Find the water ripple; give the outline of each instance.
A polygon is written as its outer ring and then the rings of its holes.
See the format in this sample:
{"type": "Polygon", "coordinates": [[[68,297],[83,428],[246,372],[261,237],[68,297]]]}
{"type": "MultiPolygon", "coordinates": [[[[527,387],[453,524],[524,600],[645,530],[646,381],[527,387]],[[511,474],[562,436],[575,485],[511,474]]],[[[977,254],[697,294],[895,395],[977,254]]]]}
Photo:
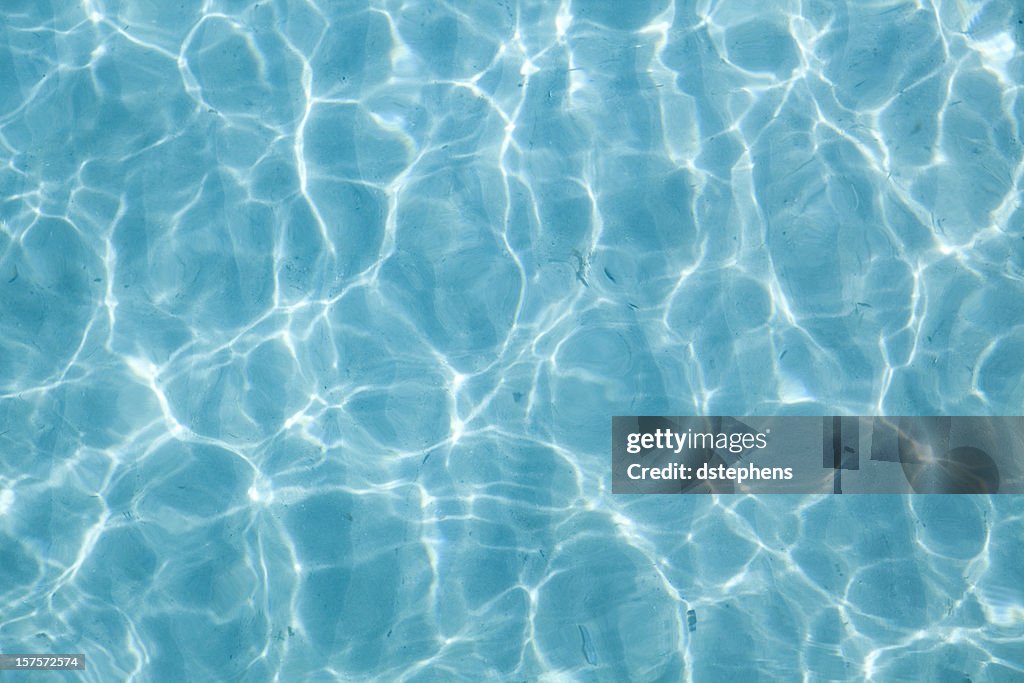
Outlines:
{"type": "Polygon", "coordinates": [[[1017,497],[612,497],[607,432],[611,414],[1014,414],[1024,405],[1024,213],[1021,209],[1024,15],[1012,2],[735,3],[668,0],[473,3],[315,0],[60,3],[8,0],[0,26],[0,652],[86,652],[85,680],[725,680],[1016,680],[1024,675],[1023,508],[1017,497]]]}

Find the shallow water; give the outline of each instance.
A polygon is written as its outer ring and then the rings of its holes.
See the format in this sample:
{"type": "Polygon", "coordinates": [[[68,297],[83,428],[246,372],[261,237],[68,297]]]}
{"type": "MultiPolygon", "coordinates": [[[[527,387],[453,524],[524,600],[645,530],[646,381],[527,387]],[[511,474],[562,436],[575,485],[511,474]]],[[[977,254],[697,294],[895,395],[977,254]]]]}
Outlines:
{"type": "Polygon", "coordinates": [[[610,491],[610,416],[617,414],[1020,414],[1024,394],[1023,13],[1012,1],[858,2],[437,2],[6,0],[0,29],[0,652],[85,652],[85,681],[336,680],[849,680],[1010,681],[1024,678],[1024,503],[1015,497],[614,497],[610,491]]]}

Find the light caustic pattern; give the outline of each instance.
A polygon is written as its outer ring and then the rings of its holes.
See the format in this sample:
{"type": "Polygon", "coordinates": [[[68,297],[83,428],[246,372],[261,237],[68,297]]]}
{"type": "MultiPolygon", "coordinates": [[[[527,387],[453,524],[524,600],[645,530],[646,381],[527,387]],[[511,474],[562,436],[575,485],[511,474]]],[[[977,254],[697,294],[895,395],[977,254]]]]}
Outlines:
{"type": "Polygon", "coordinates": [[[608,489],[611,414],[1018,414],[1024,401],[1024,213],[1021,209],[1024,15],[1016,2],[670,2],[478,2],[5,0],[0,26],[0,652],[87,652],[86,680],[760,680],[1019,680],[1024,674],[1024,508],[1017,498],[613,497],[608,489]]]}

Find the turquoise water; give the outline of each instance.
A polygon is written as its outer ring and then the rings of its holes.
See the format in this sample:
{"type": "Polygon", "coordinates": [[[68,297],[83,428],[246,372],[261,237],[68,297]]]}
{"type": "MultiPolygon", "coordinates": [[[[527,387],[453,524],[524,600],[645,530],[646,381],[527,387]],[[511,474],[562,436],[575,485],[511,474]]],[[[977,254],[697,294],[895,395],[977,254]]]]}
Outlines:
{"type": "MultiPolygon", "coordinates": [[[[1019,497],[761,497],[613,496],[610,491],[610,416],[617,414],[1020,414],[1024,403],[1024,146],[1024,12],[1014,2],[690,2],[669,0],[529,2],[5,0],[0,22],[0,652],[85,652],[84,681],[784,680],[1017,681],[1024,679],[1024,506],[1019,497]]],[[[60,672],[15,680],[69,680],[60,672]]]]}

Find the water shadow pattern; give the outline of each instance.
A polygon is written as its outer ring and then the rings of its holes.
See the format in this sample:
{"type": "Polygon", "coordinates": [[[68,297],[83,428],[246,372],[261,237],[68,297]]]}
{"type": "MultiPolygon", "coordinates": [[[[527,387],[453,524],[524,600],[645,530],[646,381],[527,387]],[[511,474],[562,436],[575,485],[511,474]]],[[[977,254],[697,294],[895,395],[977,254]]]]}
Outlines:
{"type": "Polygon", "coordinates": [[[0,651],[86,652],[86,680],[798,680],[805,671],[829,679],[1018,681],[1024,674],[1024,507],[1017,498],[613,497],[610,493],[611,414],[1015,414],[1024,402],[1024,212],[1021,208],[1024,15],[1011,0],[898,2],[597,0],[504,2],[225,0],[161,2],[5,0],[0,34],[0,651]]]}

